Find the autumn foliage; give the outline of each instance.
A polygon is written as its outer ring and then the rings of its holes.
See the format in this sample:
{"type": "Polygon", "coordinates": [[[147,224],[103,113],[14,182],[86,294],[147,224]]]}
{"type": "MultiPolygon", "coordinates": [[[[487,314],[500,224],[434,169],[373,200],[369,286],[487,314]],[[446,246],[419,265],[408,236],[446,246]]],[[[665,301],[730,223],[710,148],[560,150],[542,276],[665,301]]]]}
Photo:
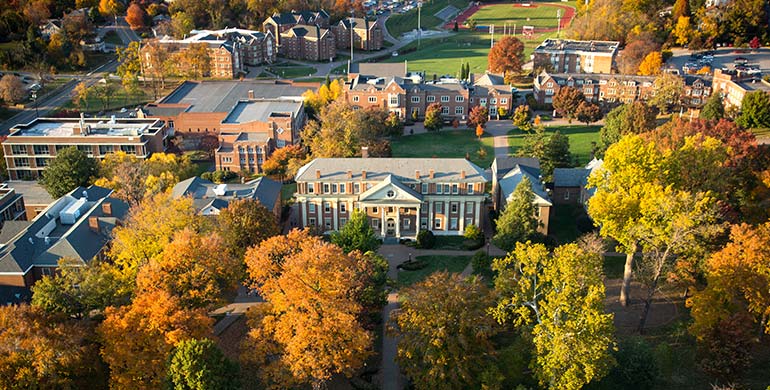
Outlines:
{"type": "Polygon", "coordinates": [[[524,63],[524,57],[523,53],[524,47],[523,43],[518,39],[512,36],[505,36],[496,43],[490,50],[488,57],[488,68],[491,72],[500,73],[516,73],[520,72],[524,63]]]}

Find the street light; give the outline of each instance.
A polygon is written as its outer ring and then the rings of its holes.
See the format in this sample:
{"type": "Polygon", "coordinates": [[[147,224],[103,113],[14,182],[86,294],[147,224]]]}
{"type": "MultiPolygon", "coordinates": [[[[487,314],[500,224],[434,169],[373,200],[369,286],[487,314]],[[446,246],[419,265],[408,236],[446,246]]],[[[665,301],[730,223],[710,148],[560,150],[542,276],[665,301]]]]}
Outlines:
{"type": "Polygon", "coordinates": [[[418,7],[418,49],[419,51],[421,40],[421,11],[422,1],[418,1],[417,5],[418,7]]]}
{"type": "Polygon", "coordinates": [[[37,93],[38,92],[34,91],[31,94],[31,98],[33,102],[35,108],[36,116],[36,120],[38,117],[38,106],[36,102],[37,98],[37,93]]]}

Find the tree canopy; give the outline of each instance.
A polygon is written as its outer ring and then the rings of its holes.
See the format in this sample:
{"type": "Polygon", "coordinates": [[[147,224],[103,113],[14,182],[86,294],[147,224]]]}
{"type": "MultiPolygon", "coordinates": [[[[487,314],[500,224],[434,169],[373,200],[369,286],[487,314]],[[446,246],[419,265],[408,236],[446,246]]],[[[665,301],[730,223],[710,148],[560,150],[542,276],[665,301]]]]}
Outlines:
{"type": "Polygon", "coordinates": [[[493,238],[494,244],[504,250],[509,251],[514,249],[517,242],[522,242],[531,239],[537,231],[539,222],[535,214],[536,210],[536,205],[534,204],[535,196],[532,188],[532,184],[527,177],[523,177],[517,186],[507,203],[502,213],[498,218],[496,222],[496,233],[493,238]]]}
{"type": "Polygon", "coordinates": [[[96,160],[90,158],[84,153],[73,146],[58,150],[56,156],[49,164],[44,172],[39,182],[55,200],[65,195],[79,186],[88,186],[92,179],[97,174],[97,165],[96,160]]]}
{"type": "Polygon", "coordinates": [[[359,210],[354,210],[351,214],[348,222],[344,225],[340,231],[332,233],[331,238],[331,242],[341,248],[346,254],[356,249],[362,253],[371,251],[375,251],[379,248],[380,243],[371,226],[368,218],[364,212],[359,210]]]}
{"type": "Polygon", "coordinates": [[[190,339],[181,341],[174,349],[170,357],[168,365],[168,380],[171,384],[170,388],[176,390],[236,390],[241,389],[238,373],[238,366],[225,357],[223,353],[211,339],[190,339]]]}
{"type": "Polygon", "coordinates": [[[490,49],[488,56],[488,68],[491,72],[500,73],[516,73],[520,72],[524,63],[524,45],[520,40],[512,36],[505,36],[497,41],[494,46],[490,49]]]}
{"type": "Polygon", "coordinates": [[[765,91],[754,91],[745,94],[742,101],[741,108],[741,112],[736,121],[741,126],[748,129],[753,128],[770,128],[770,97],[765,91]]]}

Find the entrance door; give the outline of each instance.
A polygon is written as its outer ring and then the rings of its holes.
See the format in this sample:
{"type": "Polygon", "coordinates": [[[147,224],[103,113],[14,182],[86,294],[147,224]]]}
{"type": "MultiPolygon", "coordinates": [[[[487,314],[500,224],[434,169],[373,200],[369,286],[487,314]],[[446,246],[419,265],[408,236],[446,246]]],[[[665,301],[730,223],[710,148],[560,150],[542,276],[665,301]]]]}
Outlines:
{"type": "Polygon", "coordinates": [[[386,235],[389,236],[395,236],[395,220],[392,218],[388,218],[386,222],[386,235]]]}

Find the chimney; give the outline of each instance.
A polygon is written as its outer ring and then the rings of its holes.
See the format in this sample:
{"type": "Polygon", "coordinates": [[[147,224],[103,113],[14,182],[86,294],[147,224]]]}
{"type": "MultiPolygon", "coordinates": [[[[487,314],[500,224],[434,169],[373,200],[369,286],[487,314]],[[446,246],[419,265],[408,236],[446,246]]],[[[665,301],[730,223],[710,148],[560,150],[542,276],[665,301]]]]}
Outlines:
{"type": "Polygon", "coordinates": [[[99,228],[98,217],[94,216],[90,216],[88,219],[89,227],[91,230],[97,233],[99,232],[99,228]]]}
{"type": "Polygon", "coordinates": [[[347,178],[350,179],[352,178],[352,170],[348,170],[347,173],[347,178]]]}
{"type": "Polygon", "coordinates": [[[460,174],[460,178],[463,179],[467,178],[466,177],[466,172],[465,170],[461,170],[460,174]]]}
{"type": "Polygon", "coordinates": [[[321,177],[321,171],[317,169],[316,172],[316,179],[320,179],[321,177]]]}
{"type": "Polygon", "coordinates": [[[367,172],[368,171],[364,170],[362,172],[362,180],[366,180],[367,178],[367,172]]]}
{"type": "Polygon", "coordinates": [[[430,169],[429,172],[429,178],[431,179],[435,178],[434,177],[435,172],[434,169],[430,169]]]}
{"type": "Polygon", "coordinates": [[[111,203],[107,202],[103,202],[102,205],[102,211],[105,216],[112,216],[112,207],[111,203]]]}
{"type": "Polygon", "coordinates": [[[417,169],[415,172],[415,179],[418,179],[419,180],[421,176],[420,173],[419,169],[418,171],[417,169]]]}
{"type": "Polygon", "coordinates": [[[367,158],[369,157],[368,146],[362,146],[361,149],[361,157],[363,158],[367,158]]]}
{"type": "Polygon", "coordinates": [[[248,90],[248,99],[253,100],[254,98],[254,91],[252,90],[248,90]]]}

